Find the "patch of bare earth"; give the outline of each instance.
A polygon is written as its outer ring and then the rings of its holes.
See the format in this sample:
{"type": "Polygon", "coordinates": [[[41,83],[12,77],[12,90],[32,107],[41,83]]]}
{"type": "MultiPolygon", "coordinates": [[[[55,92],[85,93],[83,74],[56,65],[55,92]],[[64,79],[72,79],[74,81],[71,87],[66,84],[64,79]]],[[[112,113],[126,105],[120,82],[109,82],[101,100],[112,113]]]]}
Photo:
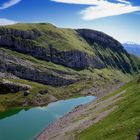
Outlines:
{"type": "MultiPolygon", "coordinates": [[[[86,105],[82,105],[77,107],[73,110],[61,118],[53,124],[49,125],[49,127],[44,130],[36,139],[37,140],[72,140],[75,138],[75,134],[79,133],[80,132],[94,124],[98,122],[104,118],[108,115],[117,107],[115,104],[115,103],[123,98],[122,95],[127,91],[123,91],[118,94],[111,96],[104,100],[100,100],[100,98],[97,100],[90,103],[86,105]]],[[[111,92],[115,90],[115,88],[112,88],[111,92]]]]}

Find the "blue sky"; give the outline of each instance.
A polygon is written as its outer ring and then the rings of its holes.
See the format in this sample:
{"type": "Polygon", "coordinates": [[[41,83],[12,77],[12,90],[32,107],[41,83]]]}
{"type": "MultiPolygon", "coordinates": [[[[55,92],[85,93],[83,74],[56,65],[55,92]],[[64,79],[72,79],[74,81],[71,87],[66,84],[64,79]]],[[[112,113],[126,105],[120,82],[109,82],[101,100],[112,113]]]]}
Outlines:
{"type": "Polygon", "coordinates": [[[140,44],[140,0],[0,0],[0,24],[3,25],[8,24],[12,24],[18,22],[48,22],[60,27],[77,28],[89,28],[102,31],[112,36],[121,42],[127,42],[127,41],[139,43],[140,44]]]}

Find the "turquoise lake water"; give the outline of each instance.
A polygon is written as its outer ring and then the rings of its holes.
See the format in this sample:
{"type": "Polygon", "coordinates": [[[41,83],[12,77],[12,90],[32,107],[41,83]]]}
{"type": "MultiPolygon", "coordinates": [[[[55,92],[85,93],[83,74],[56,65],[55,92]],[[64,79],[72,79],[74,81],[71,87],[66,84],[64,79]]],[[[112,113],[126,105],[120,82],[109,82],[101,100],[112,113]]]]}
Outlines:
{"type": "Polygon", "coordinates": [[[39,133],[51,123],[52,123],[61,117],[65,114],[69,112],[76,107],[76,106],[85,104],[90,102],[96,99],[96,97],[94,96],[84,96],[86,97],[82,97],[66,100],[62,100],[52,103],[45,107],[37,107],[29,109],[15,110],[10,110],[1,115],[0,116],[0,140],[31,140],[35,138],[39,133]]]}

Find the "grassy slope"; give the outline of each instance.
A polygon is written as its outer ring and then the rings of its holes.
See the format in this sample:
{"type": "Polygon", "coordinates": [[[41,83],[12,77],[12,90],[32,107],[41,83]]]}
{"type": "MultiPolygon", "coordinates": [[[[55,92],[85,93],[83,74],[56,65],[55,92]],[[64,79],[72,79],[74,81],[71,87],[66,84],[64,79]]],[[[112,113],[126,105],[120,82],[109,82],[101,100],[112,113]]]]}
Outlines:
{"type": "Polygon", "coordinates": [[[79,34],[74,30],[70,29],[57,28],[51,24],[40,23],[38,24],[33,23],[31,24],[24,24],[21,23],[13,25],[5,26],[5,28],[11,29],[15,29],[23,31],[32,31],[32,29],[35,29],[44,33],[43,36],[39,37],[36,41],[36,42],[42,44],[40,45],[47,48],[50,44],[51,45],[55,48],[60,48],[58,49],[64,51],[73,50],[78,50],[86,52],[89,54],[94,55],[94,53],[92,49],[89,45],[84,39],[77,35],[79,34]],[[47,42],[46,40],[47,37],[47,42]]]}
{"type": "MultiPolygon", "coordinates": [[[[126,93],[122,96],[126,97],[124,98],[116,104],[118,106],[116,110],[114,111],[108,116],[104,119],[98,123],[92,126],[81,133],[79,134],[78,139],[79,140],[132,140],[136,139],[136,136],[140,127],[140,84],[137,84],[136,80],[129,83],[123,87],[118,91],[112,95],[116,94],[124,90],[126,90],[126,93]]],[[[110,106],[113,107],[113,106],[114,105],[110,106]]]]}
{"type": "Polygon", "coordinates": [[[118,52],[116,51],[114,51],[110,48],[101,47],[97,44],[95,43],[92,45],[94,45],[93,49],[94,49],[95,54],[99,55],[102,58],[103,62],[104,62],[111,67],[115,67],[114,66],[111,61],[111,63],[110,64],[109,58],[116,61],[115,62],[116,67],[115,65],[116,69],[118,67],[124,71],[125,73],[128,68],[128,71],[126,72],[131,72],[133,73],[135,69],[137,72],[139,68],[140,70],[140,62],[139,64],[140,59],[138,57],[132,56],[134,55],[128,56],[127,54],[118,52]],[[127,66],[125,70],[124,66],[119,64],[118,62],[121,62],[122,61],[126,62],[128,66],[127,66]],[[130,67],[130,71],[129,71],[129,67],[130,67]]]}

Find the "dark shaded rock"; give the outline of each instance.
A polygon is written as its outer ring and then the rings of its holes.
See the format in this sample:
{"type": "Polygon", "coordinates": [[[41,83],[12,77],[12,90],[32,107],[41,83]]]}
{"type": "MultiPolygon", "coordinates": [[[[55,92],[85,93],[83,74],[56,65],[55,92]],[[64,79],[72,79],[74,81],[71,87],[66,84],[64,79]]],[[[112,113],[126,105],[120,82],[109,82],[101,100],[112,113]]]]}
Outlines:
{"type": "Polygon", "coordinates": [[[114,79],[115,84],[116,83],[120,83],[121,81],[117,79],[114,79]]]}
{"type": "Polygon", "coordinates": [[[2,80],[4,81],[0,82],[0,94],[15,93],[20,91],[24,91],[30,89],[31,87],[27,85],[24,84],[14,83],[7,80],[2,80]]]}
{"type": "Polygon", "coordinates": [[[78,79],[72,76],[69,77],[71,78],[66,78],[67,75],[62,76],[62,73],[60,76],[58,71],[58,73],[45,69],[41,69],[36,67],[31,63],[29,63],[29,62],[16,57],[16,56],[9,55],[6,53],[2,51],[2,53],[0,50],[0,72],[6,72],[11,73],[16,76],[20,78],[29,80],[41,83],[55,86],[59,86],[68,85],[78,81],[78,79]]]}
{"type": "Polygon", "coordinates": [[[138,84],[140,84],[140,76],[137,81],[138,84]]]}
{"type": "Polygon", "coordinates": [[[137,139],[135,140],[140,140],[140,129],[137,135],[137,139]]]}
{"type": "Polygon", "coordinates": [[[47,90],[41,90],[38,92],[42,95],[49,93],[49,91],[47,90]]]}
{"type": "Polygon", "coordinates": [[[31,68],[33,67],[27,67],[19,65],[11,64],[6,64],[6,65],[3,63],[0,68],[0,70],[6,71],[15,75],[21,78],[37,82],[50,85],[57,86],[68,85],[73,83],[77,81],[77,79],[67,79],[56,75],[56,76],[52,74],[47,72],[48,71],[41,71],[37,69],[31,68]]]}
{"type": "Polygon", "coordinates": [[[85,69],[91,66],[92,67],[97,68],[101,69],[99,68],[103,68],[105,67],[104,63],[100,60],[101,59],[95,56],[89,56],[87,53],[76,50],[70,51],[60,51],[51,47],[50,48],[50,58],[51,56],[50,61],[51,61],[55,63],[59,64],[75,69],[85,69]]]}
{"type": "Polygon", "coordinates": [[[27,96],[31,93],[29,92],[31,91],[27,90],[25,91],[24,92],[24,96],[27,96]]]}

